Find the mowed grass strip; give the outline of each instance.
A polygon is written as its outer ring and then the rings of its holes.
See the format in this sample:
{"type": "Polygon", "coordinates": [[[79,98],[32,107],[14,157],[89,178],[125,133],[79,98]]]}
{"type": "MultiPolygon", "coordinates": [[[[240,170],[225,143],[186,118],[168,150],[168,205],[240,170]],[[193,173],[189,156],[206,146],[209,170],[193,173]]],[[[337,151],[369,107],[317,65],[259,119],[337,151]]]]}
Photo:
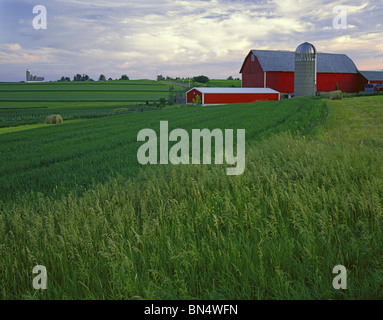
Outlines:
{"type": "Polygon", "coordinates": [[[47,125],[45,124],[35,124],[31,125],[24,125],[12,127],[0,128],[0,134],[11,133],[28,130],[45,127],[47,125]]]}
{"type": "Polygon", "coordinates": [[[339,101],[334,101],[330,102],[331,106],[331,115],[332,121],[329,125],[329,129],[325,133],[324,138],[327,142],[336,144],[343,143],[351,143],[361,145],[361,146],[366,145],[379,148],[383,147],[383,127],[382,106],[383,96],[371,96],[369,97],[362,97],[346,99],[339,101]],[[333,125],[335,122],[337,126],[333,125]]]}

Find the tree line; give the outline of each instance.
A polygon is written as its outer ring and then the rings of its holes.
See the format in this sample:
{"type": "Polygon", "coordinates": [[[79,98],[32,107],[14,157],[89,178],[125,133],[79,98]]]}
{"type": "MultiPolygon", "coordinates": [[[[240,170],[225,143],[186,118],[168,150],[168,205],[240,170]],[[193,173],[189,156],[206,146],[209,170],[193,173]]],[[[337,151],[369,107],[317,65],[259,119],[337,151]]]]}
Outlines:
{"type": "Polygon", "coordinates": [[[203,75],[192,77],[194,78],[178,78],[180,77],[173,78],[168,76],[164,77],[163,75],[158,75],[157,77],[157,81],[162,81],[167,80],[165,81],[178,80],[189,80],[195,82],[203,83],[207,83],[210,81],[209,77],[203,75]]]}
{"type": "MultiPolygon", "coordinates": [[[[178,77],[174,78],[168,76],[164,77],[163,75],[158,75],[157,77],[157,81],[164,81],[181,80],[184,82],[190,81],[192,83],[198,83],[209,84],[210,82],[210,81],[209,77],[205,76],[206,75],[195,76],[191,78],[182,78],[178,77]]],[[[226,79],[229,80],[240,80],[239,78],[235,78],[235,79],[231,76],[230,76],[226,79]]]]}
{"type": "MultiPolygon", "coordinates": [[[[69,82],[74,81],[72,82],[87,81],[95,81],[87,75],[85,74],[77,74],[75,75],[74,75],[72,80],[68,77],[62,76],[61,79],[57,80],[59,82],[69,82]]],[[[110,78],[107,80],[105,75],[103,74],[101,74],[98,79],[98,81],[110,81],[114,80],[111,78],[110,78]]],[[[125,74],[121,76],[120,79],[114,79],[116,80],[130,80],[128,76],[125,74]]]]}

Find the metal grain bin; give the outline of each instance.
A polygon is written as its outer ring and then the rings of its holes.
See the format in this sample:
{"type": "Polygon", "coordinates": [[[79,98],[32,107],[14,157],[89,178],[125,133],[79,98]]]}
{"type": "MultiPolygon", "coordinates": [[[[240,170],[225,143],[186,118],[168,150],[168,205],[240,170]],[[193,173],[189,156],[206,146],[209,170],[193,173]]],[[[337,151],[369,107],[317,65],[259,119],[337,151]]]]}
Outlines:
{"type": "Polygon", "coordinates": [[[295,64],[294,87],[295,97],[306,96],[311,96],[315,95],[317,88],[316,89],[317,81],[317,53],[316,49],[311,43],[305,42],[299,46],[296,50],[295,55],[295,64]]]}

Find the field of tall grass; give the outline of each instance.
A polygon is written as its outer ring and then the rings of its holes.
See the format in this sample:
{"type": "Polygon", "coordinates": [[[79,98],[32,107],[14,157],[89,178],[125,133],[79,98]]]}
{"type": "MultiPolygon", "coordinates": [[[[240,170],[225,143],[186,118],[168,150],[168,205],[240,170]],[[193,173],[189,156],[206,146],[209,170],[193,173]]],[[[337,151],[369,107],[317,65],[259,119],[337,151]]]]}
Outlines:
{"type": "Polygon", "coordinates": [[[137,135],[140,130],[152,127],[158,134],[161,119],[169,121],[169,131],[180,127],[191,133],[192,129],[216,128],[229,129],[245,129],[248,142],[287,130],[309,134],[325,116],[325,111],[322,101],[313,101],[310,108],[304,100],[297,103],[286,100],[280,103],[276,102],[203,108],[192,107],[150,112],[124,114],[106,118],[90,119],[65,123],[59,126],[45,126],[7,133],[8,129],[0,129],[0,160],[3,164],[0,168],[0,199],[13,198],[21,192],[40,192],[59,195],[74,188],[83,189],[91,187],[96,182],[104,182],[118,173],[130,178],[142,167],[137,160],[137,152],[140,145],[137,141],[137,135]]]}
{"type": "Polygon", "coordinates": [[[2,172],[1,184],[3,197],[0,204],[0,298],[5,299],[379,299],[383,297],[383,114],[383,97],[359,97],[336,101],[306,99],[204,108],[184,108],[147,114],[126,115],[27,131],[8,133],[0,136],[2,172]],[[138,167],[129,173],[121,168],[134,167],[137,144],[135,138],[139,128],[157,128],[160,120],[169,120],[171,128],[245,128],[247,140],[246,170],[242,176],[227,176],[223,166],[170,166],[138,167]],[[43,264],[48,270],[48,290],[37,291],[32,288],[32,268],[43,264]],[[332,268],[340,263],[348,269],[348,289],[334,290],[332,268]],[[93,182],[84,189],[81,183],[71,180],[71,171],[84,172],[93,182]],[[66,188],[56,191],[55,182],[61,178],[70,181],[66,188]]]}

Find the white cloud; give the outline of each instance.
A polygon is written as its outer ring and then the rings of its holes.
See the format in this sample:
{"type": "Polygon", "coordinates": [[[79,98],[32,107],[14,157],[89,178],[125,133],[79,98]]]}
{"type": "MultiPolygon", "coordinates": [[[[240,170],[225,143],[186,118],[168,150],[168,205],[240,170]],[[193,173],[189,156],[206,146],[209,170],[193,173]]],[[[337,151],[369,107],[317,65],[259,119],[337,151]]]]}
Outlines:
{"type": "MultiPolygon", "coordinates": [[[[187,0],[146,0],[138,1],[112,0],[107,2],[103,0],[41,0],[46,3],[48,14],[48,31],[35,31],[29,22],[34,16],[16,16],[16,21],[24,21],[14,30],[9,28],[4,31],[13,34],[11,43],[0,45],[0,63],[3,71],[17,64],[20,68],[31,64],[43,69],[47,78],[54,80],[64,75],[71,76],[76,73],[87,73],[95,79],[102,73],[115,79],[125,73],[133,77],[155,78],[156,71],[171,76],[191,76],[204,73],[211,77],[237,76],[243,60],[250,49],[285,49],[294,50],[302,41],[309,41],[315,44],[319,51],[339,52],[349,54],[357,62],[367,64],[366,51],[375,57],[376,70],[383,68],[380,58],[383,54],[382,18],[383,10],[372,2],[352,0],[339,0],[336,4],[347,6],[349,29],[336,31],[332,27],[334,1],[325,0],[272,0],[268,1],[234,0],[191,1],[187,0]]],[[[32,5],[32,0],[20,0],[32,5]]]]}
{"type": "Polygon", "coordinates": [[[4,44],[0,46],[1,49],[3,49],[11,51],[17,51],[21,50],[21,46],[20,45],[16,43],[15,44],[9,43],[11,44],[4,44]]]}

